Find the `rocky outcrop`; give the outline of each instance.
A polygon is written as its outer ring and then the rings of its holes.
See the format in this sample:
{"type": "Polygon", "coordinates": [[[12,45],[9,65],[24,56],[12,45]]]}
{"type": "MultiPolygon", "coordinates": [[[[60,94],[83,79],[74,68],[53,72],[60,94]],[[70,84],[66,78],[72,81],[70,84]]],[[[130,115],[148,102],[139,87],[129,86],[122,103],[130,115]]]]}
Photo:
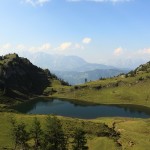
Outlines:
{"type": "Polygon", "coordinates": [[[10,96],[14,95],[11,93],[16,93],[14,94],[20,93],[24,95],[25,96],[27,96],[35,94],[42,94],[45,88],[49,85],[49,81],[48,77],[50,74],[47,69],[46,71],[32,64],[28,59],[19,57],[17,54],[10,54],[8,55],[7,55],[0,57],[0,88],[4,95],[5,94],[10,96]]]}

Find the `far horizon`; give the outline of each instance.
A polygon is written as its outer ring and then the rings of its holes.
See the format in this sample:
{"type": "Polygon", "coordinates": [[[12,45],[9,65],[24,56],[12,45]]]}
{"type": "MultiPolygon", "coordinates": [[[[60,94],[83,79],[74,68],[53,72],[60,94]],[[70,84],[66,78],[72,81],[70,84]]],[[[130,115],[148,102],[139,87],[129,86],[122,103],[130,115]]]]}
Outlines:
{"type": "MultiPolygon", "coordinates": [[[[41,56],[44,55],[47,57],[49,57],[49,56],[54,58],[58,56],[61,57],[65,58],[66,56],[66,59],[70,57],[75,57],[81,59],[87,63],[93,64],[97,64],[109,66],[115,67],[119,69],[126,69],[130,70],[130,69],[132,70],[141,65],[146,63],[150,61],[150,59],[146,60],[142,59],[136,60],[137,61],[130,59],[126,59],[126,62],[125,62],[120,59],[119,61],[119,59],[114,62],[111,62],[111,60],[107,62],[98,62],[94,61],[96,62],[89,61],[80,56],[75,55],[59,54],[52,54],[45,52],[35,52],[23,51],[19,52],[9,50],[11,51],[6,53],[1,54],[1,56],[5,56],[4,55],[16,53],[17,54],[21,57],[27,58],[28,59],[32,62],[34,63],[34,59],[33,58],[38,56],[42,58],[41,56]]],[[[40,65],[43,62],[39,62],[40,65]]],[[[37,65],[36,62],[35,65],[37,65]]]]}
{"type": "Polygon", "coordinates": [[[31,53],[44,52],[49,54],[72,55],[78,56],[91,63],[105,64],[123,68],[134,68],[150,60],[150,46],[149,42],[150,36],[149,25],[150,27],[150,21],[149,17],[150,11],[149,7],[150,1],[142,0],[102,0],[98,1],[92,0],[91,1],[85,0],[80,0],[76,1],[72,0],[17,0],[12,1],[7,0],[3,1],[0,1],[0,15],[1,19],[0,38],[0,55],[2,55],[15,52],[20,54],[25,57],[27,53],[31,53]]]}

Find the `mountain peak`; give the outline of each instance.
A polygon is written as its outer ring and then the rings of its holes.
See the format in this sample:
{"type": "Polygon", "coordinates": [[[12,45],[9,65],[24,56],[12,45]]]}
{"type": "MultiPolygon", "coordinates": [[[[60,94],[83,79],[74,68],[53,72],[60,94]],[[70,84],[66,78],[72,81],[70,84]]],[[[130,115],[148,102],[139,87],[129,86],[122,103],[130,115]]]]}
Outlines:
{"type": "Polygon", "coordinates": [[[20,57],[16,54],[7,54],[9,55],[1,56],[0,59],[0,90],[1,90],[3,94],[10,95],[10,94],[14,96],[14,95],[18,95],[19,92],[21,94],[19,95],[24,95],[25,98],[26,96],[27,95],[38,94],[42,94],[42,93],[46,86],[50,85],[49,84],[48,76],[46,72],[42,69],[32,64],[28,59],[20,57]],[[16,92],[17,90],[17,94],[16,92]]]}
{"type": "Polygon", "coordinates": [[[43,68],[47,68],[51,70],[52,71],[76,71],[78,72],[89,71],[97,69],[114,69],[114,67],[101,64],[91,63],[89,63],[82,58],[78,56],[70,55],[71,56],[61,55],[54,55],[46,53],[45,53],[39,52],[41,53],[37,53],[31,54],[27,56],[32,63],[43,68]]]}

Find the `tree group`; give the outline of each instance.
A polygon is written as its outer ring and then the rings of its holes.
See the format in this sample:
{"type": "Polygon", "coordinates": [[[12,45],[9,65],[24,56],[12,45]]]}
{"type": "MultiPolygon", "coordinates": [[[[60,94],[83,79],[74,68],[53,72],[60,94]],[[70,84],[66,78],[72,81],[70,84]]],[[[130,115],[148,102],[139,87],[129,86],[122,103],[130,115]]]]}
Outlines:
{"type": "Polygon", "coordinates": [[[11,119],[12,131],[12,135],[14,143],[14,149],[16,150],[20,149],[25,150],[50,150],[66,150],[70,149],[75,150],[86,150],[89,148],[85,145],[87,144],[86,133],[82,128],[78,128],[73,131],[73,133],[67,134],[70,132],[65,133],[62,127],[62,124],[60,120],[55,116],[48,116],[46,119],[44,125],[46,126],[43,128],[41,128],[41,124],[39,120],[36,117],[33,119],[31,128],[27,131],[27,126],[25,123],[21,122],[18,123],[15,119],[11,119]],[[33,143],[31,144],[28,143],[33,143]]]}

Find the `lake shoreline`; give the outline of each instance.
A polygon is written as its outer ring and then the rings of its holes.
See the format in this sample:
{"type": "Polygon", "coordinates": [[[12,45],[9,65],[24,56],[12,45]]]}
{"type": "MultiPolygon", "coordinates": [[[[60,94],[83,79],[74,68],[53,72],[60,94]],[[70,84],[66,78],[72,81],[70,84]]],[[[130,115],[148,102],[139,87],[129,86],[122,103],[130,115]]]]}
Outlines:
{"type": "Polygon", "coordinates": [[[121,117],[140,118],[150,118],[150,110],[148,107],[136,105],[126,104],[99,104],[87,103],[80,101],[75,101],[71,99],[65,99],[50,97],[39,97],[37,98],[15,106],[10,108],[18,112],[26,114],[53,114],[57,115],[70,117],[74,118],[89,119],[94,119],[100,117],[121,117]]]}

